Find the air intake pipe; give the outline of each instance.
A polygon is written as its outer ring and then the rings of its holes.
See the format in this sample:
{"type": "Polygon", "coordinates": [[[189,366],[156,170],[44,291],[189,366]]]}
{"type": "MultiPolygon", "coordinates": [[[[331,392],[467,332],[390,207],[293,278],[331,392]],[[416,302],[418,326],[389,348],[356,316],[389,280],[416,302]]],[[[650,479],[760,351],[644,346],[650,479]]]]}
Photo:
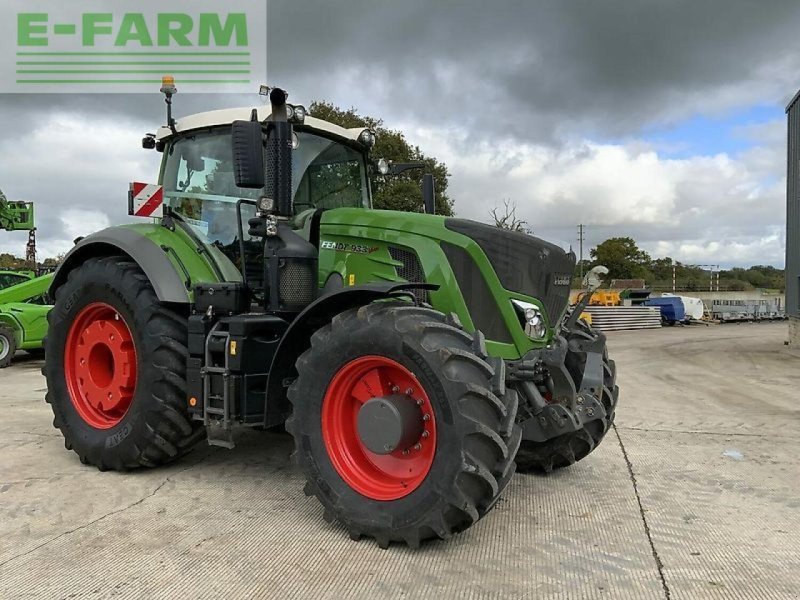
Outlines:
{"type": "Polygon", "coordinates": [[[269,95],[272,108],[272,119],[267,128],[266,157],[266,195],[274,201],[273,214],[278,217],[291,218],[293,214],[292,181],[292,125],[288,122],[286,105],[287,93],[279,88],[273,88],[269,95]]]}

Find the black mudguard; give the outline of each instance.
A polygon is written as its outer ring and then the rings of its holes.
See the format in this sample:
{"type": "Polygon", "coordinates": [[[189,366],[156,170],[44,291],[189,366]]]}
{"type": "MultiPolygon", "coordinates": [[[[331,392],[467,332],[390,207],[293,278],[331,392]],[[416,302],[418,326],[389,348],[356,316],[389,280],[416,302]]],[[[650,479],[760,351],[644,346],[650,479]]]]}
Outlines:
{"type": "Polygon", "coordinates": [[[379,300],[391,298],[415,300],[411,290],[418,289],[437,290],[439,285],[424,283],[396,283],[386,282],[347,287],[327,293],[316,300],[303,310],[292,322],[282,339],[273,359],[269,374],[265,411],[265,427],[271,427],[282,423],[291,410],[286,394],[288,379],[295,377],[295,363],[301,354],[310,347],[310,338],[316,330],[330,322],[334,316],[344,311],[379,300]]]}

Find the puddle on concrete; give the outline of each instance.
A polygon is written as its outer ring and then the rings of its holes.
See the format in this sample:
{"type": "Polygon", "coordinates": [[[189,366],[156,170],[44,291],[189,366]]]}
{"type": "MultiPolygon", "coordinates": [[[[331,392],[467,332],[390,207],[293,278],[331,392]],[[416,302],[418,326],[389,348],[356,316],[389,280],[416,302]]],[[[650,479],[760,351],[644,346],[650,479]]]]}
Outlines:
{"type": "Polygon", "coordinates": [[[725,456],[733,459],[739,461],[743,460],[743,454],[739,450],[733,449],[728,449],[723,452],[723,456],[725,456]]]}

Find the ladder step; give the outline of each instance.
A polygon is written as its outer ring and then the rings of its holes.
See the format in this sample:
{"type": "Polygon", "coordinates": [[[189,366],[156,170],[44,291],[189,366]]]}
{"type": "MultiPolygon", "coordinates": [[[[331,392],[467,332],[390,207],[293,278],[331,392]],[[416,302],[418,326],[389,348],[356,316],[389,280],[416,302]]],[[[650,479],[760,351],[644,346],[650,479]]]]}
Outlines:
{"type": "Polygon", "coordinates": [[[212,446],[220,446],[229,449],[233,449],[235,446],[231,429],[229,428],[214,426],[206,427],[208,444],[212,446]]]}
{"type": "Polygon", "coordinates": [[[230,373],[229,369],[227,369],[223,367],[205,367],[204,372],[208,374],[228,374],[230,373]]]}

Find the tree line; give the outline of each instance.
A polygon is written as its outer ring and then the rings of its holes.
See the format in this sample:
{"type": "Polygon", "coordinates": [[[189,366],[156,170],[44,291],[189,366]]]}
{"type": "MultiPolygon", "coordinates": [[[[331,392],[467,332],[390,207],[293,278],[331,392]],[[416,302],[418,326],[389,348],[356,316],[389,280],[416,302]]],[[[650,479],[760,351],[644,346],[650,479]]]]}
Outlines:
{"type": "MultiPolygon", "coordinates": [[[[615,237],[606,240],[590,251],[590,260],[584,260],[584,271],[596,265],[605,265],[609,270],[608,279],[644,279],[647,287],[657,291],[667,291],[672,289],[674,267],[677,290],[700,291],[709,290],[711,279],[711,272],[709,268],[674,261],[671,257],[653,258],[646,252],[638,247],[634,239],[627,237],[615,237]]],[[[769,265],[756,265],[746,268],[737,267],[719,270],[719,291],[743,291],[758,288],[785,291],[785,271],[769,265]]],[[[717,272],[714,273],[714,289],[716,289],[717,272]]]]}

